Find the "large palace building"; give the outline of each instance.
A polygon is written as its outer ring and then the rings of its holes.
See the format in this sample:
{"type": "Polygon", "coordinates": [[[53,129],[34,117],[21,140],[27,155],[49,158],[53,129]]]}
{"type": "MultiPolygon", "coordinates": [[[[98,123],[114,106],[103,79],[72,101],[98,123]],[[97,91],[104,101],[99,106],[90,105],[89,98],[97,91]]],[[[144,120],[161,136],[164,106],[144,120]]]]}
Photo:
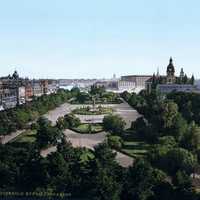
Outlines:
{"type": "Polygon", "coordinates": [[[146,81],[146,88],[148,92],[152,92],[150,91],[155,90],[162,92],[160,93],[168,93],[174,91],[191,92],[195,92],[196,90],[195,86],[194,85],[194,76],[193,76],[190,78],[189,79],[185,73],[184,74],[183,68],[181,68],[180,75],[178,76],[175,75],[175,67],[173,63],[173,59],[171,58],[170,57],[169,63],[167,67],[166,74],[166,76],[163,76],[158,73],[156,75],[154,74],[151,78],[146,81]]]}

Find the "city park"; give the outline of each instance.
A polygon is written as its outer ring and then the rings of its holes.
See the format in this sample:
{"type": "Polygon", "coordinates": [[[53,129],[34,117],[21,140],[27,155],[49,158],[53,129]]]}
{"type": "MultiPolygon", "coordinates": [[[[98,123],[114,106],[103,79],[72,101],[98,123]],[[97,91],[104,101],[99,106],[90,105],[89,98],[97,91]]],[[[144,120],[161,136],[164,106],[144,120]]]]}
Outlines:
{"type": "MultiPolygon", "coordinates": [[[[103,194],[111,184],[115,184],[119,180],[126,180],[122,184],[125,196],[135,186],[130,185],[127,190],[127,184],[137,182],[142,183],[146,182],[156,187],[163,183],[168,184],[164,191],[176,191],[176,186],[185,189],[194,187],[199,191],[197,166],[200,158],[199,153],[199,108],[196,104],[200,94],[174,93],[170,94],[164,99],[154,93],[149,94],[144,91],[139,94],[125,92],[119,95],[105,91],[90,92],[86,93],[74,89],[70,91],[60,91],[56,94],[39,98],[27,105],[1,113],[0,130],[2,134],[7,130],[5,135],[1,136],[1,142],[7,145],[0,145],[2,160],[8,166],[13,168],[7,169],[5,165],[1,166],[2,170],[15,170],[17,165],[17,171],[4,177],[3,182],[10,187],[20,188],[32,191],[38,190],[38,186],[42,189],[46,189],[46,181],[49,187],[56,191],[70,191],[75,197],[82,187],[84,189],[80,193],[87,191],[87,187],[96,189],[103,187],[103,194]],[[191,105],[189,110],[185,110],[184,103],[189,100],[191,105]],[[188,185],[177,185],[186,180],[188,185]],[[15,182],[10,183],[10,175],[15,182]],[[73,188],[67,188],[73,184],[73,188]],[[23,173],[19,174],[21,168],[23,173]],[[18,178],[23,181],[19,183],[18,178]],[[175,180],[180,182],[170,182],[175,180]]],[[[107,192],[108,196],[115,191],[120,192],[120,188],[113,187],[107,192]]],[[[149,195],[153,191],[151,186],[149,195]]],[[[197,195],[193,191],[190,195],[197,195]]],[[[184,194],[180,191],[179,196],[184,194]]],[[[138,188],[143,190],[142,186],[138,188]]],[[[143,195],[143,192],[138,194],[143,195]]]]}
{"type": "MultiPolygon", "coordinates": [[[[100,143],[107,141],[110,146],[116,151],[120,152],[120,158],[122,161],[122,165],[127,166],[131,165],[134,158],[144,156],[150,146],[134,137],[130,137],[128,136],[133,135],[129,129],[133,121],[135,121],[140,115],[117,94],[111,92],[107,92],[102,89],[95,88],[88,93],[83,93],[83,92],[70,99],[67,103],[64,103],[44,115],[44,117],[51,121],[52,126],[55,126],[62,130],[67,141],[70,141],[74,147],[84,147],[92,149],[100,143]],[[73,123],[65,125],[66,121],[71,122],[73,123]],[[112,122],[113,126],[115,130],[112,130],[112,122]]],[[[34,122],[31,127],[25,130],[15,137],[10,139],[9,143],[24,143],[28,142],[35,143],[37,140],[37,130],[34,126],[34,122]]],[[[57,151],[54,144],[48,144],[47,146],[43,146],[41,150],[41,155],[46,156],[53,151],[57,151]]]]}

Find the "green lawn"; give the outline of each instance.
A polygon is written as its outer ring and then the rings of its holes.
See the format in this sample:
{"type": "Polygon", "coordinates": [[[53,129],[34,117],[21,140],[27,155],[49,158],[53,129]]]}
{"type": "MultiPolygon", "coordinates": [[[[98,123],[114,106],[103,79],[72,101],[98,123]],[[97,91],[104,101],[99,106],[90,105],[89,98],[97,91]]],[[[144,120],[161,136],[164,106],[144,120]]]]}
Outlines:
{"type": "Polygon", "coordinates": [[[101,124],[82,124],[77,127],[73,128],[74,131],[80,133],[97,133],[103,131],[103,128],[101,124]]]}
{"type": "Polygon", "coordinates": [[[96,115],[107,114],[111,114],[113,111],[113,109],[108,107],[100,107],[96,106],[96,108],[94,110],[90,107],[83,107],[77,108],[71,112],[75,113],[73,114],[86,115],[96,115]]]}
{"type": "MultiPolygon", "coordinates": [[[[94,103],[99,104],[118,104],[122,103],[122,100],[119,98],[117,98],[112,100],[106,99],[102,99],[96,100],[96,102],[94,103]]],[[[79,104],[92,105],[93,103],[93,101],[88,100],[90,101],[80,102],[76,99],[73,100],[69,103],[74,104],[79,104]]]]}
{"type": "Polygon", "coordinates": [[[35,142],[36,138],[35,139],[36,131],[37,130],[27,130],[12,140],[11,142],[23,143],[27,142],[25,143],[29,142],[31,143],[35,142]]]}
{"type": "Polygon", "coordinates": [[[129,133],[125,133],[124,137],[122,137],[124,142],[122,149],[122,152],[124,152],[129,155],[133,157],[139,157],[143,156],[147,153],[151,146],[151,145],[146,143],[146,142],[141,140],[137,138],[136,134],[132,132],[132,134],[130,131],[129,133]]]}

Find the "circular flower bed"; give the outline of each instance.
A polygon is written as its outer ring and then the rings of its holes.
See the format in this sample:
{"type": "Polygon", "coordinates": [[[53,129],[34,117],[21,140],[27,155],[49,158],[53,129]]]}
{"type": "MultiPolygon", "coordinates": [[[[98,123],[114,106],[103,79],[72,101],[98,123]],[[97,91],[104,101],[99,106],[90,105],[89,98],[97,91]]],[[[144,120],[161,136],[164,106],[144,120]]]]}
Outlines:
{"type": "Polygon", "coordinates": [[[88,134],[98,133],[103,131],[103,126],[100,124],[80,124],[79,126],[75,127],[72,128],[72,130],[79,133],[88,134]]]}
{"type": "Polygon", "coordinates": [[[113,111],[113,109],[109,107],[105,107],[99,106],[95,108],[94,108],[87,106],[88,107],[83,107],[77,108],[71,112],[73,112],[73,114],[86,115],[98,115],[107,114],[111,114],[113,111]]]}

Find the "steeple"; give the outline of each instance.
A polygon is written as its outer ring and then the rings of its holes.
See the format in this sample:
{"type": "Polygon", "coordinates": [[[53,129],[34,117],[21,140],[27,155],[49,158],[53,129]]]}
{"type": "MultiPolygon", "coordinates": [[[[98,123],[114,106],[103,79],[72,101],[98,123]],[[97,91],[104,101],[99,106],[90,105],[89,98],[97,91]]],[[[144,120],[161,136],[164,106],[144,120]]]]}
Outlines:
{"type": "Polygon", "coordinates": [[[167,67],[167,84],[171,84],[175,83],[175,78],[176,80],[175,75],[175,68],[173,64],[173,60],[171,56],[169,62],[169,63],[167,67]]]}
{"type": "Polygon", "coordinates": [[[175,72],[175,68],[173,64],[173,60],[172,57],[170,57],[169,64],[167,68],[167,74],[174,74],[175,72]]]}
{"type": "Polygon", "coordinates": [[[183,67],[182,69],[181,67],[180,75],[181,81],[183,79],[184,75],[183,67]]]}
{"type": "Polygon", "coordinates": [[[169,63],[173,65],[173,60],[171,56],[169,62],[169,63]]]}

